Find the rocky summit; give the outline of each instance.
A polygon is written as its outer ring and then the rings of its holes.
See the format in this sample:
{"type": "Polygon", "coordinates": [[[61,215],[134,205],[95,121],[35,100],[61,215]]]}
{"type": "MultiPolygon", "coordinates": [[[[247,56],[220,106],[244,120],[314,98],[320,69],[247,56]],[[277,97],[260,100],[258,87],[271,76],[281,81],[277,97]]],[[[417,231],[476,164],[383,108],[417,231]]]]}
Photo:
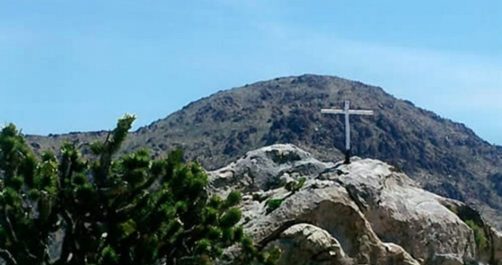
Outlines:
{"type": "MultiPolygon", "coordinates": [[[[419,185],[397,168],[378,160],[354,158],[352,164],[321,162],[308,153],[293,145],[288,144],[264,147],[246,154],[236,161],[220,169],[210,172],[210,193],[225,195],[231,190],[243,191],[243,225],[261,249],[279,248],[283,252],[279,264],[330,264],[334,265],[367,264],[434,265],[485,264],[502,265],[502,234],[486,223],[477,211],[459,201],[443,197],[422,189],[419,185]]],[[[235,250],[229,249],[220,264],[224,264],[231,260],[235,250]]]]}
{"type": "MultiPolygon", "coordinates": [[[[372,117],[353,117],[351,121],[353,130],[353,152],[362,157],[372,157],[386,162],[402,170],[422,187],[438,194],[465,202],[476,207],[488,220],[502,229],[502,147],[489,144],[464,125],[443,118],[431,112],[415,106],[410,102],[398,99],[387,93],[381,88],[332,76],[304,75],[278,78],[220,92],[192,103],[165,118],[139,129],[130,136],[123,151],[129,151],[145,148],[151,149],[157,155],[163,155],[169,150],[180,147],[185,151],[188,159],[196,159],[209,169],[215,169],[223,166],[252,150],[273,144],[292,143],[322,159],[334,161],[341,159],[344,146],[344,131],[343,118],[319,113],[322,108],[343,107],[343,100],[350,100],[353,108],[373,109],[376,114],[372,117]]],[[[35,150],[58,149],[62,142],[71,141],[81,146],[85,153],[88,149],[86,143],[106,137],[107,132],[72,133],[63,135],[31,136],[27,138],[35,150]]]]}

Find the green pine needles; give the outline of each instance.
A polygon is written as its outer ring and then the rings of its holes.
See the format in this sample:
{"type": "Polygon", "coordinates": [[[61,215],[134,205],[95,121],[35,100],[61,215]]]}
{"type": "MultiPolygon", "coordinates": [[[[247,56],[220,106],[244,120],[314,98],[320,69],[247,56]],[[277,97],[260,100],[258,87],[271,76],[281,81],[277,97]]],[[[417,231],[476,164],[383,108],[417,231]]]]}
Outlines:
{"type": "Polygon", "coordinates": [[[227,198],[209,197],[206,191],[209,179],[198,163],[183,163],[181,151],[174,151],[164,159],[154,160],[145,149],[116,158],[116,154],[125,138],[135,118],[129,114],[118,120],[117,125],[104,142],[93,144],[91,148],[94,154],[89,160],[84,159],[76,147],[71,144],[65,144],[58,155],[45,153],[38,159],[27,146],[24,139],[14,125],[7,125],[0,133],[0,257],[8,264],[52,265],[67,264],[83,265],[144,264],[211,264],[222,255],[224,249],[235,244],[240,244],[246,262],[255,264],[262,263],[272,264],[278,255],[260,254],[238,224],[242,214],[236,206],[241,202],[241,195],[236,192],[230,193],[227,198]]]}

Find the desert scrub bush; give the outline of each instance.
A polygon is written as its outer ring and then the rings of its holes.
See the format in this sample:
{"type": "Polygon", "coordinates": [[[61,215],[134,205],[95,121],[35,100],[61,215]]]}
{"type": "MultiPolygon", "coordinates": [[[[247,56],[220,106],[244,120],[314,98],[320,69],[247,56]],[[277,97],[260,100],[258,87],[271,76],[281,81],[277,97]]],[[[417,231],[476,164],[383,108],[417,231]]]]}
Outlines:
{"type": "Polygon", "coordinates": [[[270,213],[276,209],[280,207],[284,200],[285,199],[269,199],[266,203],[266,213],[268,214],[270,213]]]}
{"type": "Polygon", "coordinates": [[[472,220],[466,220],[465,223],[470,227],[474,234],[475,242],[479,250],[482,250],[488,247],[488,240],[485,232],[483,228],[477,224],[472,220]]]}
{"type": "Polygon", "coordinates": [[[296,181],[292,181],[287,183],[285,186],[286,190],[287,190],[293,194],[300,190],[304,185],[306,181],[306,179],[307,178],[304,177],[300,178],[296,181]]]}

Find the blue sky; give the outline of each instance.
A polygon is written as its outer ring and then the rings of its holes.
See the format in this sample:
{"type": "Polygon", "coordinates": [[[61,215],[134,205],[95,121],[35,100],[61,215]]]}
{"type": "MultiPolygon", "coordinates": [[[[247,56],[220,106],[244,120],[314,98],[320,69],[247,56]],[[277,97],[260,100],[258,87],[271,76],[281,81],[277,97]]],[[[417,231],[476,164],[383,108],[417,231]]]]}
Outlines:
{"type": "Polygon", "coordinates": [[[0,0],[0,124],[14,122],[26,133],[44,134],[105,129],[113,126],[116,119],[124,113],[135,113],[138,117],[137,126],[145,125],[165,116],[192,101],[217,91],[275,77],[310,73],[335,75],[383,87],[389,93],[436,112],[442,116],[465,123],[488,141],[502,145],[502,1],[495,0],[477,1],[428,1],[348,1],[196,0],[192,1],[64,0],[0,0]]]}

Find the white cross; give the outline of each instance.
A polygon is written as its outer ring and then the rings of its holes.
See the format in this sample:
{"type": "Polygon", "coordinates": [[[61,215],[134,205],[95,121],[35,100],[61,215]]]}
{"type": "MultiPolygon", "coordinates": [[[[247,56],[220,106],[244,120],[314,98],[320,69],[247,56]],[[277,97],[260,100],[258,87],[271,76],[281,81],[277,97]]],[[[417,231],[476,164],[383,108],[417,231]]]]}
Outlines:
{"type": "Polygon", "coordinates": [[[322,108],[321,113],[326,114],[344,114],[345,116],[345,131],[346,143],[345,145],[346,149],[345,158],[345,162],[346,164],[350,163],[350,155],[351,150],[350,135],[350,127],[349,116],[352,115],[372,115],[374,114],[373,110],[358,110],[350,109],[350,101],[346,100],[348,101],[345,101],[344,109],[323,109],[322,108]]]}

